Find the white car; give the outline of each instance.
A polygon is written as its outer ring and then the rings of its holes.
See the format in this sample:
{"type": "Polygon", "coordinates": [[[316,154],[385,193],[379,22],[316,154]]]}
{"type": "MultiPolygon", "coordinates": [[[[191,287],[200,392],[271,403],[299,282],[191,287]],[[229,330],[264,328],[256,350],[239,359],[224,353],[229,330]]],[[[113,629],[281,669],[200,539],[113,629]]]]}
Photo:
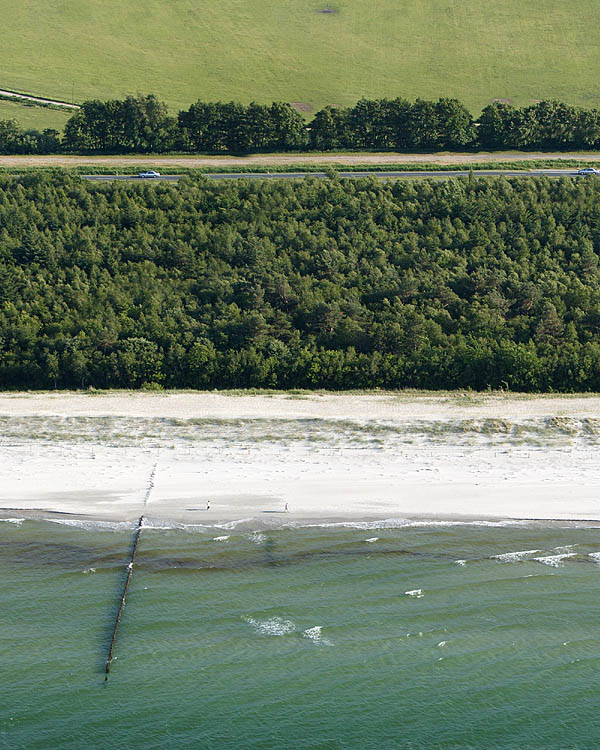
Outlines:
{"type": "Polygon", "coordinates": [[[139,179],[140,178],[156,178],[160,177],[160,173],[156,171],[150,170],[148,171],[142,172],[138,174],[139,179]]]}
{"type": "Polygon", "coordinates": [[[600,170],[597,169],[592,167],[587,167],[582,169],[578,170],[577,175],[584,176],[596,175],[600,175],[600,170]]]}

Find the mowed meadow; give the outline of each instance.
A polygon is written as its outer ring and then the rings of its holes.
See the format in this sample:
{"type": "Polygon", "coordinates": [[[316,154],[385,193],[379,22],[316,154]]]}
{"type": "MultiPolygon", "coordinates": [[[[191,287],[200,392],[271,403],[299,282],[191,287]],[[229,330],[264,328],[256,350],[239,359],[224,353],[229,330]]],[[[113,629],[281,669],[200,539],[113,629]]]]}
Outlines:
{"type": "Polygon", "coordinates": [[[0,87],[61,100],[120,97],[128,93],[151,92],[168,103],[173,112],[197,100],[282,101],[297,102],[302,111],[313,112],[327,104],[348,106],[361,97],[458,97],[476,114],[494,99],[507,99],[520,106],[547,97],[586,107],[598,106],[597,72],[600,68],[600,29],[593,0],[541,0],[535,4],[511,0],[420,0],[334,0],[331,6],[324,0],[110,0],[49,3],[45,0],[3,0],[2,15],[5,32],[0,49],[0,87]]]}

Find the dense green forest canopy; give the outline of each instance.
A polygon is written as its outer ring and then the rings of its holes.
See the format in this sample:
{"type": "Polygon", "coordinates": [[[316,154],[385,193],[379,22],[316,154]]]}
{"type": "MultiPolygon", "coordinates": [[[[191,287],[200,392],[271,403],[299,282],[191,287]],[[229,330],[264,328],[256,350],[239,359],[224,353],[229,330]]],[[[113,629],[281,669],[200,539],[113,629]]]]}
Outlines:
{"type": "Polygon", "coordinates": [[[504,387],[529,391],[600,389],[600,186],[594,181],[531,179],[454,179],[438,182],[378,182],[371,178],[351,180],[305,178],[302,182],[242,180],[220,183],[186,177],[177,184],[88,183],[73,176],[0,177],[0,388],[171,386],[175,387],[470,388],[504,387]]]}

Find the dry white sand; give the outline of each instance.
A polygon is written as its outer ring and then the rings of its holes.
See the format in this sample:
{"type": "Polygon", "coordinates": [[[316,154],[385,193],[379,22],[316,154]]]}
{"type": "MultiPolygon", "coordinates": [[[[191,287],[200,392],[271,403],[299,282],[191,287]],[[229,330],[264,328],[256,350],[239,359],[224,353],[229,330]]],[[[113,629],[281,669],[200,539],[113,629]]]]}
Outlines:
{"type": "Polygon", "coordinates": [[[62,393],[0,395],[0,512],[5,516],[62,513],[114,520],[131,520],[143,514],[154,522],[207,523],[251,519],[258,525],[288,523],[295,520],[413,518],[600,519],[600,462],[597,457],[600,434],[600,397],[523,397],[500,394],[230,395],[219,393],[136,393],[90,394],[62,393]]]}

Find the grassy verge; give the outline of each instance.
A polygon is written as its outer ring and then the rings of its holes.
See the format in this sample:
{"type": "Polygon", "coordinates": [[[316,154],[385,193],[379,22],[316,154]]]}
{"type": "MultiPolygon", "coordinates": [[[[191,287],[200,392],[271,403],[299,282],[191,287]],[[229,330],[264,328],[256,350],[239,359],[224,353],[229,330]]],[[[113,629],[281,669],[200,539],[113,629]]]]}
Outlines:
{"type": "MultiPolygon", "coordinates": [[[[357,165],[323,164],[269,165],[260,164],[249,166],[208,166],[204,167],[160,166],[160,173],[166,175],[180,175],[199,176],[205,174],[304,173],[317,173],[326,174],[350,172],[378,173],[395,172],[473,172],[493,170],[521,171],[525,172],[535,169],[575,169],[590,165],[597,165],[599,159],[590,157],[590,160],[572,159],[557,160],[543,159],[523,161],[489,162],[478,162],[459,164],[413,163],[389,164],[361,164],[357,165]]],[[[157,168],[150,156],[147,163],[116,167],[108,165],[81,165],[70,167],[40,166],[6,167],[0,166],[0,174],[60,173],[65,172],[76,175],[136,175],[143,170],[157,168]]]]}

